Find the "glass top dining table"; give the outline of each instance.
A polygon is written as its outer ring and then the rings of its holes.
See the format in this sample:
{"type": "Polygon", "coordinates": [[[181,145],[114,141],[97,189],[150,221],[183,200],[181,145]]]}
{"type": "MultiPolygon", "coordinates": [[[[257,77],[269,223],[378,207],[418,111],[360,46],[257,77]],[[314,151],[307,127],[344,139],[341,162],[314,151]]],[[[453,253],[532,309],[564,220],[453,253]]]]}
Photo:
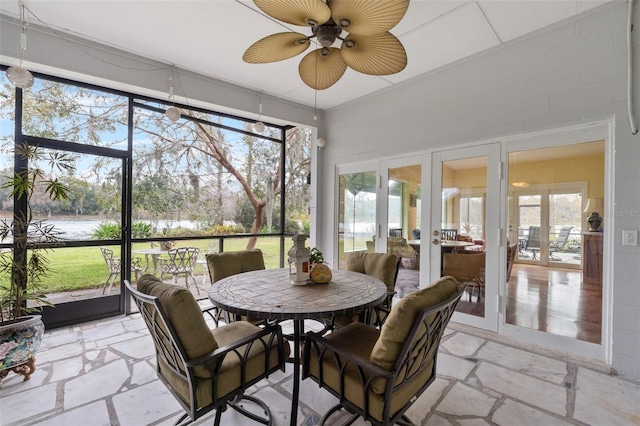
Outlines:
{"type": "Polygon", "coordinates": [[[334,316],[354,315],[380,304],[386,297],[387,289],[384,282],[368,275],[344,270],[332,270],[332,280],[326,284],[317,284],[310,282],[305,285],[295,285],[291,283],[288,269],[269,269],[242,273],[228,277],[214,283],[209,290],[209,298],[215,306],[232,314],[271,320],[293,320],[294,325],[293,344],[293,386],[291,416],[291,426],[296,425],[300,380],[300,344],[303,334],[305,318],[318,320],[334,316]]]}

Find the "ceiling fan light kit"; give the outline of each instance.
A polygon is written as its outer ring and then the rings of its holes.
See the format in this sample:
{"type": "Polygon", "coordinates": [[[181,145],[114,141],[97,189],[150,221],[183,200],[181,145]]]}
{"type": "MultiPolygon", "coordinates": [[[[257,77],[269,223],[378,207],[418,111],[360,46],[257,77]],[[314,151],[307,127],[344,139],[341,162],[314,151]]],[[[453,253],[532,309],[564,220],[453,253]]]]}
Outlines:
{"type": "Polygon", "coordinates": [[[304,56],[299,65],[299,74],[304,83],[315,90],[324,90],[336,83],[349,67],[361,73],[372,75],[387,75],[400,72],[406,67],[407,59],[406,52],[401,42],[389,32],[404,16],[409,4],[409,0],[388,0],[366,1],[342,0],[288,0],[254,0],[255,5],[269,16],[288,24],[310,27],[312,34],[308,36],[302,33],[292,32],[272,34],[252,44],[243,55],[243,61],[250,63],[268,63],[289,59],[303,52],[311,45],[311,41],[315,38],[320,47],[304,56]],[[332,47],[337,39],[342,43],[340,47],[332,47]],[[342,32],[349,32],[344,38],[342,32]]]}

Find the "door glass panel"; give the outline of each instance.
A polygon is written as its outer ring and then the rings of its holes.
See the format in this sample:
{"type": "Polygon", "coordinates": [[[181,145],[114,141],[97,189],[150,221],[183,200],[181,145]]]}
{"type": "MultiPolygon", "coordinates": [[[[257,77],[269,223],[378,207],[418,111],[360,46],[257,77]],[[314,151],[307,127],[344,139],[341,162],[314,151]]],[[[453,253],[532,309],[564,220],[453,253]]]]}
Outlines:
{"type": "Polygon", "coordinates": [[[420,211],[421,207],[421,165],[414,165],[388,169],[388,180],[389,191],[388,200],[388,227],[387,252],[399,256],[401,260],[401,266],[405,268],[415,270],[419,269],[419,263],[421,227],[420,211]]]}
{"type": "Polygon", "coordinates": [[[574,193],[570,192],[564,193],[553,193],[549,195],[549,221],[550,225],[549,242],[549,262],[560,264],[567,266],[574,265],[581,266],[581,256],[580,251],[581,245],[580,226],[583,208],[582,207],[582,194],[579,192],[574,193]]]}
{"type": "Polygon", "coordinates": [[[506,323],[588,342],[601,344],[602,303],[602,233],[585,232],[588,228],[587,220],[592,203],[602,216],[604,197],[604,141],[598,141],[565,146],[515,152],[509,153],[509,241],[518,240],[518,253],[507,277],[506,323]]]}
{"type": "Polygon", "coordinates": [[[42,156],[32,165],[47,172],[46,179],[56,178],[69,189],[69,199],[53,200],[37,192],[32,201],[32,211],[35,220],[42,221],[43,226],[54,228],[63,242],[86,242],[92,240],[101,240],[113,250],[114,263],[109,267],[99,247],[71,247],[48,249],[44,254],[53,272],[42,279],[41,288],[48,298],[56,304],[94,298],[103,296],[104,285],[115,278],[110,295],[119,293],[120,276],[116,279],[115,265],[120,265],[120,247],[118,243],[121,237],[121,180],[122,160],[87,154],[73,154],[52,149],[38,148],[42,156]],[[51,169],[48,165],[48,158],[65,155],[73,159],[74,169],[51,169]]]}
{"type": "Polygon", "coordinates": [[[338,269],[344,269],[346,264],[346,258],[349,253],[360,251],[375,252],[376,216],[376,171],[370,171],[347,174],[340,174],[339,179],[339,211],[338,216],[339,220],[338,239],[338,269]]]}
{"type": "Polygon", "coordinates": [[[441,217],[442,221],[438,236],[441,253],[441,275],[453,275],[460,284],[466,286],[466,290],[456,309],[459,312],[480,317],[485,317],[485,267],[486,263],[485,242],[485,234],[487,169],[488,157],[476,157],[462,160],[444,161],[442,167],[441,217]]]}

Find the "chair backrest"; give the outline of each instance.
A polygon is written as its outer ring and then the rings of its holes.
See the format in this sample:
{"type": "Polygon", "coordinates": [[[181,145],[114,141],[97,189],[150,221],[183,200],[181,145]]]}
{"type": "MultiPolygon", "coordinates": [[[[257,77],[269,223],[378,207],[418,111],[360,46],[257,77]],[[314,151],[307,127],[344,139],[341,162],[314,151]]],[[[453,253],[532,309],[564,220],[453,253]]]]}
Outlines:
{"type": "Polygon", "coordinates": [[[208,268],[212,284],[224,278],[241,273],[246,272],[265,269],[265,265],[262,252],[258,249],[243,251],[227,252],[207,254],[206,257],[208,268]]]}
{"type": "Polygon", "coordinates": [[[574,226],[565,226],[561,228],[555,241],[553,244],[553,247],[558,250],[561,249],[567,244],[570,233],[573,227],[574,226]]]}
{"type": "Polygon", "coordinates": [[[457,238],[457,230],[455,229],[442,229],[441,232],[441,239],[444,240],[456,240],[457,238]]]}
{"type": "MultiPolygon", "coordinates": [[[[207,326],[201,310],[193,294],[184,287],[164,283],[154,275],[144,274],[139,279],[135,290],[126,280],[125,283],[133,298],[150,332],[153,339],[158,359],[158,373],[174,386],[178,387],[173,378],[177,375],[185,380],[188,373],[186,362],[207,354],[218,348],[218,344],[207,326]]],[[[210,371],[201,366],[194,369],[195,375],[199,377],[211,377],[210,371]]]]}
{"type": "Polygon", "coordinates": [[[486,253],[484,252],[464,251],[462,250],[458,253],[445,253],[443,256],[443,275],[447,275],[455,277],[459,281],[472,281],[481,277],[482,271],[485,266],[486,253]]]}
{"type": "Polygon", "coordinates": [[[386,284],[388,293],[394,291],[399,268],[400,258],[392,254],[360,252],[354,252],[347,255],[346,266],[346,270],[366,274],[381,280],[386,284]]]}
{"type": "Polygon", "coordinates": [[[171,273],[179,273],[192,272],[196,263],[199,252],[199,248],[195,247],[183,247],[179,248],[175,248],[167,251],[168,259],[164,259],[162,266],[164,272],[171,273]]]}
{"type": "Polygon", "coordinates": [[[421,232],[420,229],[414,229],[412,232],[414,239],[419,240],[421,236],[421,232]]]}
{"type": "Polygon", "coordinates": [[[105,247],[100,247],[102,254],[107,266],[110,273],[116,273],[120,272],[121,268],[120,263],[120,259],[114,258],[112,250],[105,247]]]}
{"type": "Polygon", "coordinates": [[[529,233],[526,244],[526,249],[540,249],[540,226],[530,226],[529,229],[529,233]]]}
{"type": "Polygon", "coordinates": [[[418,395],[424,389],[435,379],[436,371],[435,366],[440,340],[464,290],[458,290],[458,284],[454,277],[442,277],[431,286],[405,296],[392,308],[381,330],[370,356],[370,362],[388,371],[394,372],[394,379],[388,382],[381,378],[375,379],[372,387],[375,392],[381,394],[393,387],[408,386],[415,389],[418,395]],[[406,383],[415,379],[414,384],[406,383]]]}

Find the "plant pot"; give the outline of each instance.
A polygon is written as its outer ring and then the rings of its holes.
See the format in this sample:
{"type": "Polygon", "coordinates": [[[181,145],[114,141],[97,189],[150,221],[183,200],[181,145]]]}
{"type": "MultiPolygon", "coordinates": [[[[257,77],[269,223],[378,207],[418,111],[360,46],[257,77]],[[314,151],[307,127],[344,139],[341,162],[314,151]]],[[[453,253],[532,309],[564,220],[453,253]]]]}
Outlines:
{"type": "Polygon", "coordinates": [[[35,370],[35,354],[41,343],[44,330],[44,324],[41,319],[40,315],[20,317],[13,323],[0,326],[0,381],[11,371],[24,376],[24,381],[28,380],[30,376],[35,370]]]}

